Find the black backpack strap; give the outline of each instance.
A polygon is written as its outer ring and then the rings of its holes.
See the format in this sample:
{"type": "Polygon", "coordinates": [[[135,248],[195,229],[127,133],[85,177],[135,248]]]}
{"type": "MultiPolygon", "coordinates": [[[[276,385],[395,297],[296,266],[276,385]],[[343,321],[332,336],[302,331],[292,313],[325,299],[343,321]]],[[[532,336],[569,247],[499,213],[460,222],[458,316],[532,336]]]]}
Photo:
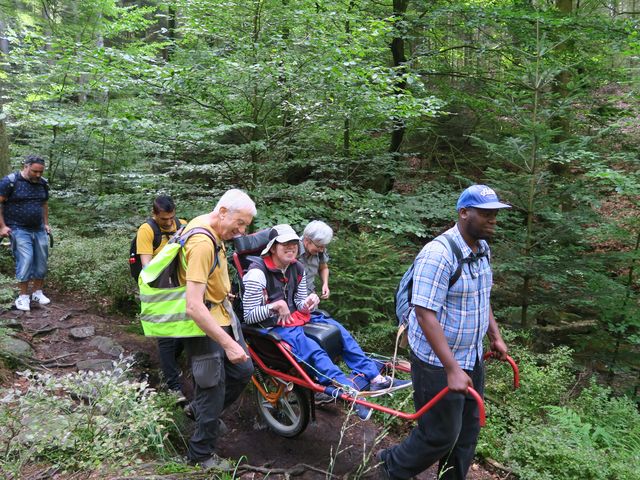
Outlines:
{"type": "Polygon", "coordinates": [[[446,241],[457,262],[457,267],[455,271],[449,280],[449,289],[457,282],[461,275],[462,271],[463,264],[466,263],[461,250],[453,238],[449,235],[444,234],[434,239],[446,247],[446,245],[441,239],[442,236],[446,241]]]}
{"type": "MultiPolygon", "coordinates": [[[[484,250],[475,254],[472,254],[464,258],[461,250],[455,241],[454,238],[449,235],[444,234],[440,236],[445,238],[458,263],[458,265],[454,273],[450,278],[449,283],[449,289],[457,282],[461,275],[463,266],[464,264],[468,264],[479,261],[481,258],[486,257],[490,262],[488,251],[484,250]]],[[[435,238],[439,243],[444,244],[439,238],[435,238]]]]}
{"type": "Polygon", "coordinates": [[[146,222],[151,228],[154,234],[152,246],[154,251],[159,247],[162,240],[162,233],[159,226],[156,221],[152,218],[147,218],[146,222]]]}
{"type": "Polygon", "coordinates": [[[13,172],[7,175],[7,177],[9,180],[9,184],[6,196],[5,195],[5,200],[9,199],[13,193],[15,188],[15,184],[17,179],[17,177],[20,173],[19,171],[17,172],[13,172]]]}

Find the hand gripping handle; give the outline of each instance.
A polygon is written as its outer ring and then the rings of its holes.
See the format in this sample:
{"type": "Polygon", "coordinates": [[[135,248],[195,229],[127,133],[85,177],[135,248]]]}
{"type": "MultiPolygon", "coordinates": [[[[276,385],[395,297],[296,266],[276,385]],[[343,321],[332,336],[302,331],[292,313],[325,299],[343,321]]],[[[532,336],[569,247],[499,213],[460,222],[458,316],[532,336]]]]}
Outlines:
{"type": "MultiPolygon", "coordinates": [[[[513,371],[514,377],[514,389],[519,388],[520,384],[520,380],[519,371],[518,367],[513,358],[507,355],[505,361],[511,365],[513,371]]],[[[483,360],[487,360],[491,358],[497,358],[495,352],[489,351],[484,354],[483,360]]]]}
{"type": "MultiPolygon", "coordinates": [[[[428,402],[424,405],[414,414],[412,419],[418,418],[431,408],[446,395],[451,392],[450,391],[449,387],[445,387],[428,402]]],[[[479,421],[480,426],[483,427],[486,422],[486,416],[484,403],[482,398],[478,392],[469,386],[467,394],[472,396],[478,405],[479,421]]]]}

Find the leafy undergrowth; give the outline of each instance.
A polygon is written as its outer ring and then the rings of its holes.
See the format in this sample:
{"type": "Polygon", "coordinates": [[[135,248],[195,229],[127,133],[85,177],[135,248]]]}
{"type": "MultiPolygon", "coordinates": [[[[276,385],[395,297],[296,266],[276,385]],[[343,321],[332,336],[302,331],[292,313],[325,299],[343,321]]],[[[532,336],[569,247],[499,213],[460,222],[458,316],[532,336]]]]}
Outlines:
{"type": "Polygon", "coordinates": [[[522,480],[554,480],[558,479],[577,480],[638,480],[637,466],[640,462],[640,415],[634,402],[626,396],[615,396],[611,390],[592,381],[585,388],[578,388],[572,368],[571,350],[566,347],[557,348],[546,354],[536,354],[510,341],[513,357],[517,360],[522,378],[521,387],[513,392],[509,370],[493,362],[489,365],[487,377],[487,425],[482,431],[477,451],[480,456],[492,458],[507,466],[522,480]]]}
{"type": "Polygon", "coordinates": [[[122,358],[112,371],[93,372],[83,371],[57,376],[49,373],[19,372],[21,380],[0,392],[0,471],[4,478],[21,478],[21,471],[27,465],[42,462],[58,472],[93,471],[107,463],[112,470],[132,468],[149,458],[169,461],[176,453],[169,438],[176,434],[176,424],[172,416],[172,401],[165,395],[156,393],[147,383],[130,380],[131,362],[122,358]]]}

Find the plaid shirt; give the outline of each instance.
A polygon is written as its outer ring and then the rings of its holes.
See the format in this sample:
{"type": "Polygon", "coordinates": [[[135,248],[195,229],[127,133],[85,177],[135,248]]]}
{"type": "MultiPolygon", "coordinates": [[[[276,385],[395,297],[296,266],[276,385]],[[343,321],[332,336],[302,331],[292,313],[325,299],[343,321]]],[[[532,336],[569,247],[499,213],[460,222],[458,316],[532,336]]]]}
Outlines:
{"type": "MultiPolygon", "coordinates": [[[[413,281],[412,304],[434,311],[455,358],[463,370],[472,370],[478,358],[482,357],[482,340],[488,329],[490,306],[490,294],[492,283],[492,273],[489,258],[484,257],[475,262],[464,264],[459,280],[449,289],[448,281],[457,268],[457,260],[448,247],[437,241],[432,241],[426,244],[416,259],[413,281]]],[[[441,362],[429,344],[417,321],[414,308],[409,315],[408,339],[411,349],[420,359],[433,366],[443,366],[441,362]]],[[[472,254],[472,249],[466,244],[456,225],[445,233],[452,237],[460,248],[464,258],[472,254]]],[[[479,252],[489,252],[488,244],[482,239],[479,243],[479,252]]]]}

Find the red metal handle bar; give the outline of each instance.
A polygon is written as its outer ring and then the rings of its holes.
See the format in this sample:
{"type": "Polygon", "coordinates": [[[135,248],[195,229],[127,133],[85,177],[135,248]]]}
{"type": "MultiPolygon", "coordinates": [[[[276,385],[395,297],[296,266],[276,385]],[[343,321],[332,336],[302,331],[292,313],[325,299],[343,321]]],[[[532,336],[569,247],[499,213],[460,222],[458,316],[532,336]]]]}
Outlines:
{"type": "Polygon", "coordinates": [[[240,261],[239,255],[235,251],[233,254],[233,262],[237,271],[239,278],[242,279],[244,275],[244,272],[241,264],[240,261]]]}
{"type": "MultiPolygon", "coordinates": [[[[252,358],[264,372],[279,379],[299,385],[317,392],[324,392],[324,387],[313,381],[306,372],[300,366],[287,349],[280,343],[276,343],[276,345],[283,355],[291,362],[292,366],[301,377],[288,374],[268,367],[249,345],[249,353],[252,358]]],[[[408,413],[350,396],[345,393],[340,394],[339,397],[344,401],[361,404],[378,411],[396,416],[397,417],[412,421],[416,420],[429,410],[448,393],[451,391],[446,387],[412,415],[408,413]]],[[[484,403],[481,397],[475,389],[469,387],[468,394],[472,396],[478,405],[480,426],[484,426],[486,422],[486,417],[484,403]]]]}
{"type": "MultiPolygon", "coordinates": [[[[511,356],[507,355],[505,361],[509,363],[512,368],[514,376],[514,390],[520,387],[520,381],[519,370],[517,365],[511,356]]],[[[490,351],[484,354],[483,361],[491,358],[497,358],[497,353],[490,351]]]]}
{"type": "MultiPolygon", "coordinates": [[[[447,394],[452,393],[448,387],[445,387],[426,404],[422,406],[419,410],[412,414],[410,414],[396,410],[377,404],[364,401],[358,399],[354,400],[345,394],[347,400],[351,399],[356,403],[360,403],[376,410],[396,416],[411,421],[416,420],[429,410],[434,407],[436,403],[442,399],[447,394]]],[[[482,398],[476,390],[470,387],[469,386],[467,393],[472,396],[478,405],[479,423],[481,427],[485,426],[486,420],[485,406],[482,398]]]]}

